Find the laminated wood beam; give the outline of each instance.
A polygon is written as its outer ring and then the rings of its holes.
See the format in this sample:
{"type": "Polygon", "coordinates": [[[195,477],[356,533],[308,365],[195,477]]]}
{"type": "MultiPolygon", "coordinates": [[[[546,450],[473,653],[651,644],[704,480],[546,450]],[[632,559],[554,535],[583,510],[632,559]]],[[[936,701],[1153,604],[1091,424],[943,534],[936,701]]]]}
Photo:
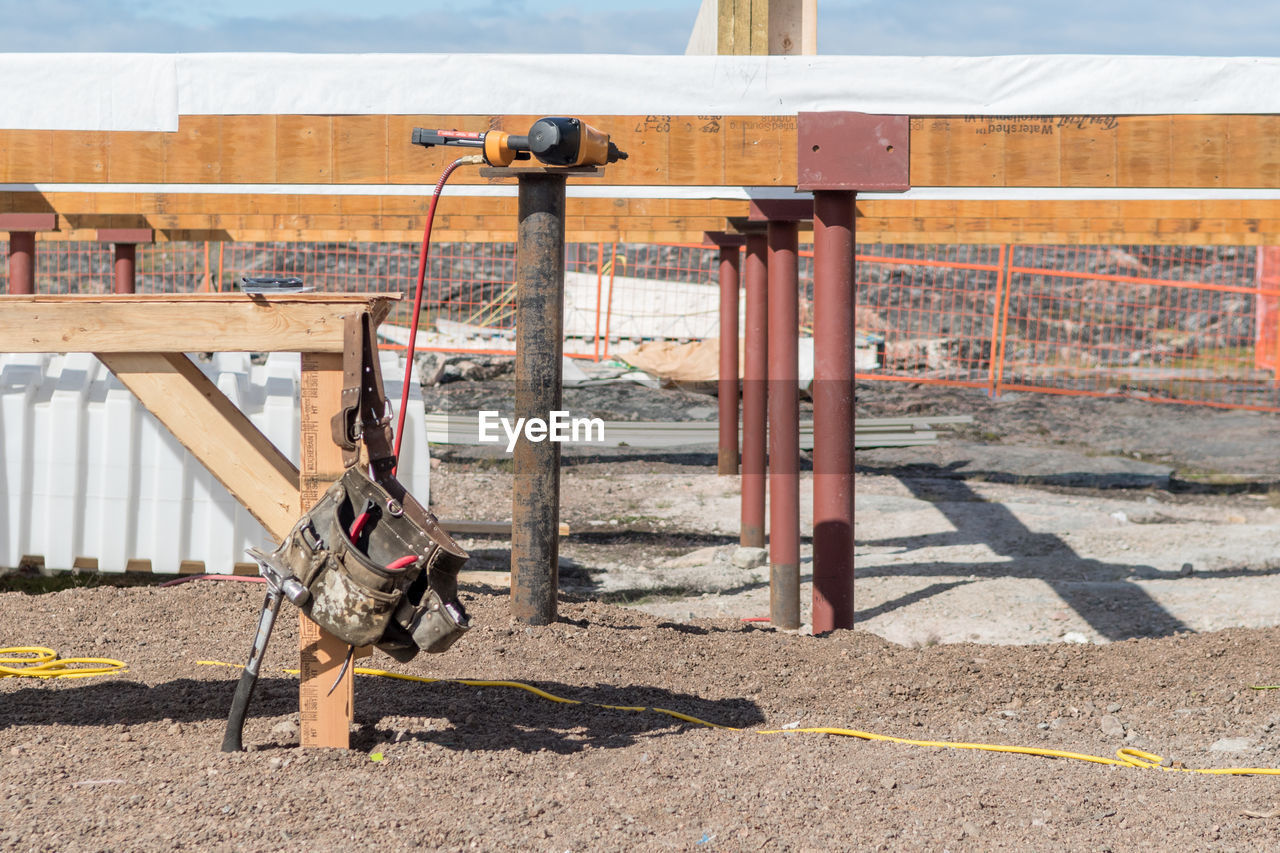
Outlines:
{"type": "MultiPolygon", "coordinates": [[[[479,130],[493,127],[523,134],[538,116],[378,116],[239,115],[180,117],[178,133],[0,130],[0,183],[222,183],[393,184],[430,185],[456,152],[411,146],[409,136],[414,125],[479,130]]],[[[911,179],[912,186],[1002,186],[1275,187],[1280,176],[1280,115],[1100,115],[1096,116],[916,116],[912,118],[911,179]]],[[[647,116],[582,116],[611,135],[631,159],[607,167],[599,185],[796,185],[796,120],[794,116],[647,116]]],[[[452,180],[458,184],[486,184],[476,170],[463,169],[452,180]]]]}
{"type": "Polygon", "coordinates": [[[185,294],[156,296],[0,296],[0,350],[7,352],[89,352],[100,353],[234,351],[266,352],[285,351],[341,353],[343,343],[342,312],[368,306],[379,323],[399,294],[298,294],[271,298],[234,294],[185,294]]]}

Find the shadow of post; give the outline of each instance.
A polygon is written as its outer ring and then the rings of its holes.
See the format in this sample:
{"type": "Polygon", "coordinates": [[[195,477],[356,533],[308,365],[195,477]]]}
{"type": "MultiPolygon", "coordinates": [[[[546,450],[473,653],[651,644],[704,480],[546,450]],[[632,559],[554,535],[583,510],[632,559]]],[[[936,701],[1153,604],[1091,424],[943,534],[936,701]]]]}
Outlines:
{"type": "MultiPolygon", "coordinates": [[[[993,577],[1033,578],[1044,582],[1100,635],[1111,641],[1140,637],[1165,636],[1190,630],[1182,621],[1168,612],[1143,589],[1127,580],[1130,576],[1175,577],[1147,565],[1114,563],[1080,557],[1059,535],[1033,532],[1004,505],[987,501],[962,480],[954,479],[948,470],[937,466],[913,466],[912,476],[884,470],[874,472],[896,477],[915,497],[928,502],[949,521],[955,530],[944,533],[870,540],[862,544],[911,549],[981,544],[1007,560],[977,563],[922,562],[858,571],[860,577],[876,574],[927,576],[975,575],[993,577]]],[[[951,588],[954,584],[936,584],[917,594],[903,597],[893,607],[905,605],[951,588]]],[[[890,608],[880,607],[875,615],[890,608]]]]}

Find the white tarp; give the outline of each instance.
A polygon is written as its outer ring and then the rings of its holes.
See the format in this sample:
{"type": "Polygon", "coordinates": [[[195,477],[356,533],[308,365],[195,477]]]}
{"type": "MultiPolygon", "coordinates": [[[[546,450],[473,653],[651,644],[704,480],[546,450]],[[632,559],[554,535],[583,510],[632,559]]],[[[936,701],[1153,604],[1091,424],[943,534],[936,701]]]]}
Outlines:
{"type": "Polygon", "coordinates": [[[163,54],[0,54],[0,129],[97,130],[176,130],[179,104],[175,56],[163,54]]]}
{"type": "Polygon", "coordinates": [[[434,114],[791,115],[801,111],[845,110],[916,115],[1089,115],[1204,113],[1280,113],[1280,58],[1051,55],[972,57],[777,56],[762,57],[500,54],[399,54],[353,55],[248,53],[182,54],[48,54],[0,54],[0,129],[176,130],[178,115],[283,114],[434,114]]]}

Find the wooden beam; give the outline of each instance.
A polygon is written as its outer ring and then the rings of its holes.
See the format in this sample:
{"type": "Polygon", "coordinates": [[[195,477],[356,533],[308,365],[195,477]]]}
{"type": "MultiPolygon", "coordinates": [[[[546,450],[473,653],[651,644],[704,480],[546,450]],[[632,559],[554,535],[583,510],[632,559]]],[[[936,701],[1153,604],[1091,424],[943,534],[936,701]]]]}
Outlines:
{"type": "MultiPolygon", "coordinates": [[[[336,689],[330,689],[347,655],[348,647],[300,612],[299,652],[300,662],[300,740],[302,746],[344,748],[349,747],[349,724],[353,716],[354,696],[353,667],[348,667],[336,689]]],[[[301,395],[301,471],[295,518],[315,504],[331,484],[342,476],[344,469],[341,450],[331,439],[328,419],[340,409],[343,380],[341,354],[311,352],[302,354],[301,395]]]]}
{"type": "Polygon", "coordinates": [[[767,50],[769,55],[816,55],[816,0],[770,0],[768,11],[768,39],[767,50]]]}
{"type": "Polygon", "coordinates": [[[287,351],[341,353],[343,341],[342,313],[369,305],[380,322],[399,294],[295,294],[270,298],[237,294],[139,296],[0,296],[0,339],[6,352],[93,352],[98,353],[236,351],[264,352],[287,351]]]}
{"type": "Polygon", "coordinates": [[[121,382],[248,511],[274,537],[281,540],[297,520],[298,470],[249,420],[186,355],[179,352],[110,352],[94,353],[121,382]]]}
{"type": "MultiPolygon", "coordinates": [[[[414,125],[481,130],[494,126],[523,133],[537,116],[181,116],[178,133],[106,132],[92,135],[93,169],[78,158],[52,154],[80,143],[81,132],[0,130],[0,183],[185,183],[431,184],[455,152],[411,146],[408,135],[414,125]]],[[[1280,115],[1101,115],[1097,116],[913,116],[910,172],[913,186],[988,186],[1275,187],[1280,170],[1280,115]]],[[[631,159],[609,166],[593,186],[666,185],[795,186],[796,130],[794,116],[671,116],[582,116],[609,134],[631,159]]],[[[451,179],[454,184],[484,184],[477,170],[462,169],[451,179]]],[[[722,0],[748,7],[761,0],[722,0]]]]}

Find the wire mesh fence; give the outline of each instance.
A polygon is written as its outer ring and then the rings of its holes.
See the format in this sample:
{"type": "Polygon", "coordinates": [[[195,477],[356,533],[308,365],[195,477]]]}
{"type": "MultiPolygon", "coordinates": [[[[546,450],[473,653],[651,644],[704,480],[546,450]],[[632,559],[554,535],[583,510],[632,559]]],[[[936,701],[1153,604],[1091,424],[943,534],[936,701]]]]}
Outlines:
{"type": "Polygon", "coordinates": [[[859,266],[859,332],[882,347],[876,365],[857,374],[859,379],[878,379],[986,387],[996,394],[1009,390],[1146,398],[1162,402],[1182,402],[1280,411],[1275,372],[1277,345],[1277,281],[1259,278],[1258,251],[1231,247],[1016,246],[984,248],[981,253],[938,265],[922,258],[899,262],[896,268],[859,266]],[[882,285],[886,274],[897,276],[891,289],[882,285]],[[968,270],[959,280],[953,276],[956,269],[968,270]]]}
{"type": "MultiPolygon", "coordinates": [[[[858,379],[944,384],[985,388],[996,395],[1007,390],[1124,396],[1280,411],[1280,248],[1141,246],[859,245],[857,250],[858,379]]],[[[719,337],[718,250],[704,245],[583,243],[566,247],[565,306],[566,352],[605,359],[647,340],[693,341],[719,337]]],[[[139,293],[227,292],[236,289],[242,276],[295,277],[319,291],[413,293],[421,247],[407,243],[213,243],[142,244],[137,248],[136,289],[139,293]]],[[[422,320],[425,348],[472,353],[514,353],[516,255],[515,244],[433,244],[425,282],[422,320]]],[[[104,293],[112,290],[114,257],[110,243],[51,241],[38,243],[37,293],[104,293]]],[[[812,250],[801,249],[798,301],[802,335],[812,323],[812,250]]],[[[398,301],[388,323],[408,326],[413,300],[398,301]]],[[[0,242],[0,273],[7,273],[7,244],[0,242]]]]}

